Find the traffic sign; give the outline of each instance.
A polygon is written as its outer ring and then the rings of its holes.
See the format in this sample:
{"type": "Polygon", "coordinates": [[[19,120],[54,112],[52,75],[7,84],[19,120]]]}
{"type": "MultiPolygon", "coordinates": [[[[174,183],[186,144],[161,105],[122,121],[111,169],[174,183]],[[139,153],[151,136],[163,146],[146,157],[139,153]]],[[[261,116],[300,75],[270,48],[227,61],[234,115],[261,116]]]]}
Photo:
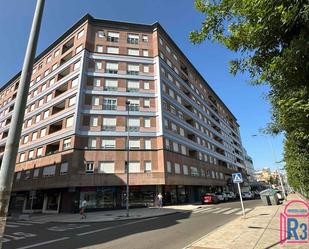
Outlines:
{"type": "Polygon", "coordinates": [[[232,175],[233,183],[242,183],[243,181],[243,179],[241,173],[233,173],[232,175]]]}

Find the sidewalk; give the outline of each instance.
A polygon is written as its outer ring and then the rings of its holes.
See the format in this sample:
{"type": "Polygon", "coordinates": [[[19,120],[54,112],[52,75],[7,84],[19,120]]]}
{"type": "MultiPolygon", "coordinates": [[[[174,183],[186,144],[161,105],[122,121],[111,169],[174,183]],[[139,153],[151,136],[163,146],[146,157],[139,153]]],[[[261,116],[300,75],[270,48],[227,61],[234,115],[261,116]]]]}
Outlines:
{"type": "Polygon", "coordinates": [[[168,206],[160,209],[155,207],[147,208],[135,208],[129,210],[129,217],[126,217],[126,210],[116,210],[104,211],[90,212],[86,213],[87,218],[82,220],[79,213],[73,214],[34,214],[29,216],[25,215],[21,215],[20,217],[10,218],[11,220],[22,219],[38,222],[62,222],[66,223],[77,222],[101,222],[121,220],[137,219],[154,217],[172,214],[181,211],[188,211],[193,210],[199,207],[199,205],[191,205],[190,204],[186,205],[168,206]]]}
{"type": "MultiPolygon", "coordinates": [[[[301,249],[305,248],[309,248],[309,244],[303,245],[290,245],[280,245],[280,212],[284,211],[285,204],[281,205],[275,206],[261,206],[257,207],[247,215],[246,219],[240,217],[234,220],[206,235],[185,248],[190,249],[259,249],[292,248],[297,248],[301,249]]],[[[295,194],[288,195],[288,200],[302,200],[299,196],[295,194]]]]}

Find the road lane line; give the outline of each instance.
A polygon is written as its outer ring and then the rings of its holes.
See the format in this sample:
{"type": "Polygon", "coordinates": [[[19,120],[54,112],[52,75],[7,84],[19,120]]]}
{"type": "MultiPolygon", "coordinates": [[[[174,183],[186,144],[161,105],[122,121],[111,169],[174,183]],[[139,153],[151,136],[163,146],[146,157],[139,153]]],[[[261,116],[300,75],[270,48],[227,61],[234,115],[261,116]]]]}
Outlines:
{"type": "Polygon", "coordinates": [[[222,209],[214,212],[212,213],[217,214],[228,210],[232,208],[224,208],[222,209]]]}
{"type": "Polygon", "coordinates": [[[159,217],[152,217],[154,218],[145,219],[132,222],[124,224],[122,224],[110,227],[94,230],[82,233],[76,234],[78,236],[82,236],[95,233],[103,231],[110,230],[116,228],[125,226],[133,224],[142,222],[147,221],[158,218],[159,217]]]}
{"type": "MultiPolygon", "coordinates": [[[[251,211],[253,209],[251,208],[245,208],[245,212],[251,211]]],[[[240,211],[235,214],[237,215],[242,215],[242,211],[240,211]]]]}
{"type": "Polygon", "coordinates": [[[241,209],[239,208],[234,208],[230,210],[223,213],[224,214],[231,214],[241,209]]]}
{"type": "Polygon", "coordinates": [[[5,228],[6,227],[15,228],[20,227],[16,225],[6,224],[5,228]]]}
{"type": "Polygon", "coordinates": [[[11,225],[17,225],[26,226],[30,226],[33,224],[29,224],[20,222],[6,222],[11,225]]]}
{"type": "Polygon", "coordinates": [[[71,237],[63,237],[58,239],[57,239],[43,242],[35,244],[30,245],[17,248],[18,249],[26,249],[40,246],[49,244],[54,243],[60,241],[66,240],[70,238],[71,237]]]}

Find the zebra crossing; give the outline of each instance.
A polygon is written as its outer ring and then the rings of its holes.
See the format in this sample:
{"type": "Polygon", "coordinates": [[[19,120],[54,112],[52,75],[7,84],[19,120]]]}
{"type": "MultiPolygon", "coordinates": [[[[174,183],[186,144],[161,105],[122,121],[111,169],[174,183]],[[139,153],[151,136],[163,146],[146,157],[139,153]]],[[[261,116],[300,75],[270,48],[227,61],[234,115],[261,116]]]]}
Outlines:
{"type": "Polygon", "coordinates": [[[41,224],[45,224],[47,222],[33,221],[17,221],[13,220],[15,221],[7,221],[6,223],[6,227],[8,228],[12,228],[25,227],[35,225],[41,224]]]}
{"type": "MultiPolygon", "coordinates": [[[[191,213],[198,214],[208,214],[206,213],[218,214],[231,215],[229,214],[238,215],[242,215],[242,211],[241,208],[221,208],[213,206],[212,207],[208,207],[198,208],[192,211],[191,213]]],[[[253,209],[251,208],[245,208],[245,211],[246,213],[251,211],[253,209]]]]}

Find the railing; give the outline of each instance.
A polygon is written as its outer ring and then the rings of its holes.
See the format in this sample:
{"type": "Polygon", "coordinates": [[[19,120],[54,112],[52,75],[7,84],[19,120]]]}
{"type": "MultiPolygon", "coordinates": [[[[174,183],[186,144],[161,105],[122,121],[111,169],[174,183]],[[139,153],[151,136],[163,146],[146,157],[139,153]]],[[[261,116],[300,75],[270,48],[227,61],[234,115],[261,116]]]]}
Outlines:
{"type": "Polygon", "coordinates": [[[128,131],[133,132],[137,132],[141,129],[140,128],[139,126],[129,126],[127,129],[128,131]]]}
{"type": "Polygon", "coordinates": [[[117,105],[103,105],[103,110],[117,110],[117,105]]]}
{"type": "Polygon", "coordinates": [[[103,125],[102,127],[103,131],[115,131],[116,130],[116,126],[111,126],[103,125]]]}
{"type": "Polygon", "coordinates": [[[112,42],[119,42],[119,38],[117,37],[115,37],[107,36],[107,41],[112,42]]]}
{"type": "Polygon", "coordinates": [[[132,38],[127,38],[127,43],[132,44],[138,44],[139,40],[140,39],[132,38]]]}

